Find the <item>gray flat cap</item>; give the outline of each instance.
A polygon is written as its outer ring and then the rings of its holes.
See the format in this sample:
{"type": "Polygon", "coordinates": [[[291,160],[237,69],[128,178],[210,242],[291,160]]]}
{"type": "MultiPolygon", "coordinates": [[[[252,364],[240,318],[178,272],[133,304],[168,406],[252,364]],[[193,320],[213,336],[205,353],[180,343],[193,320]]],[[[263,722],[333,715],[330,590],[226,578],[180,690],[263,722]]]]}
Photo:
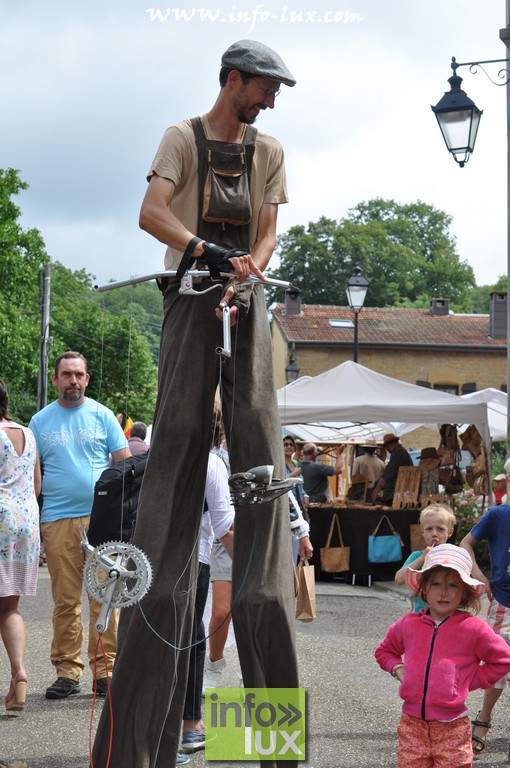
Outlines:
{"type": "Polygon", "coordinates": [[[271,48],[260,42],[252,40],[240,40],[229,47],[222,56],[221,65],[230,69],[240,70],[255,75],[267,77],[291,87],[295,85],[296,81],[279,55],[271,48]]]}

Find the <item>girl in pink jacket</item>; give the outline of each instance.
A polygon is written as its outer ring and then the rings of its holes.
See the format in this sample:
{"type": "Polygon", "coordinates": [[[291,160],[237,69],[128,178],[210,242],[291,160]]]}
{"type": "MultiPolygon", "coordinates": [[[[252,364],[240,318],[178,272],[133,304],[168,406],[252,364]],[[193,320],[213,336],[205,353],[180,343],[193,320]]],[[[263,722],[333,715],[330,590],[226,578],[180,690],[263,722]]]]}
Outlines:
{"type": "Polygon", "coordinates": [[[443,544],[429,550],[422,571],[407,569],[407,582],[411,589],[427,603],[428,608],[404,616],[392,625],[375,652],[375,657],[380,666],[400,682],[399,695],[403,700],[402,715],[398,728],[398,768],[433,768],[467,768],[472,765],[472,742],[466,699],[471,690],[489,688],[510,670],[510,646],[484,622],[467,611],[478,612],[483,584],[470,576],[472,568],[471,558],[465,550],[451,544],[443,544]]]}

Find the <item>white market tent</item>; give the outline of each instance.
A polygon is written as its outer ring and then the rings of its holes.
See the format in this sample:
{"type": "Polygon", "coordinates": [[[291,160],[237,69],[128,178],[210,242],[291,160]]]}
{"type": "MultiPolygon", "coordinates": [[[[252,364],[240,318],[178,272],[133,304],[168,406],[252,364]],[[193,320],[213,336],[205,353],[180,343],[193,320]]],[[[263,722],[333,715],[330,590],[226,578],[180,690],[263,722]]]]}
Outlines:
{"type": "MultiPolygon", "coordinates": [[[[494,388],[487,388],[475,392],[463,395],[461,397],[472,402],[487,402],[489,431],[492,441],[507,441],[507,394],[494,388]]],[[[406,433],[423,426],[423,424],[413,424],[397,422],[393,424],[393,428],[394,433],[400,436],[406,433]]],[[[469,425],[466,423],[458,426],[458,431],[459,435],[463,433],[469,425]]],[[[434,425],[427,425],[430,429],[434,429],[434,425]]],[[[435,428],[439,431],[438,427],[435,428]]]]}
{"type": "MultiPolygon", "coordinates": [[[[463,424],[475,424],[486,446],[490,446],[490,438],[487,402],[476,398],[461,397],[403,382],[375,372],[356,363],[348,361],[315,377],[297,381],[277,391],[280,420],[283,425],[349,423],[381,430],[381,426],[401,422],[416,425],[434,425],[446,423],[463,424]]],[[[409,431],[404,428],[399,433],[409,431]]]]}
{"type": "MultiPolygon", "coordinates": [[[[507,403],[508,399],[507,394],[499,390],[492,388],[489,388],[464,395],[461,397],[472,402],[487,402],[488,416],[490,434],[493,441],[507,441],[507,403]]],[[[465,423],[464,427],[469,426],[465,423]]]]}
{"type": "Polygon", "coordinates": [[[374,439],[381,442],[385,433],[392,432],[398,434],[394,423],[362,424],[339,422],[315,423],[311,422],[306,424],[289,424],[282,428],[282,434],[288,433],[303,442],[311,442],[323,444],[329,443],[348,442],[359,445],[368,439],[374,439]]]}

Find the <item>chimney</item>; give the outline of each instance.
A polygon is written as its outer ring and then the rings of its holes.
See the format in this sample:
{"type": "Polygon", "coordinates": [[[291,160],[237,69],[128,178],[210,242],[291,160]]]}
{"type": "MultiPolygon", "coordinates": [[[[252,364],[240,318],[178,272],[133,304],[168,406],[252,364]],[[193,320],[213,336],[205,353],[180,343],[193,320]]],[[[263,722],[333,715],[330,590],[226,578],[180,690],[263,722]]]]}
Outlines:
{"type": "Polygon", "coordinates": [[[445,316],[449,315],[449,299],[433,298],[430,301],[429,311],[431,316],[445,316]]]}
{"type": "Polygon", "coordinates": [[[507,332],[507,292],[491,292],[490,297],[489,322],[489,336],[496,339],[506,338],[507,332]]]}
{"type": "Polygon", "coordinates": [[[302,316],[301,305],[301,292],[299,289],[291,288],[285,291],[285,308],[282,313],[283,315],[290,316],[288,315],[302,316]]]}

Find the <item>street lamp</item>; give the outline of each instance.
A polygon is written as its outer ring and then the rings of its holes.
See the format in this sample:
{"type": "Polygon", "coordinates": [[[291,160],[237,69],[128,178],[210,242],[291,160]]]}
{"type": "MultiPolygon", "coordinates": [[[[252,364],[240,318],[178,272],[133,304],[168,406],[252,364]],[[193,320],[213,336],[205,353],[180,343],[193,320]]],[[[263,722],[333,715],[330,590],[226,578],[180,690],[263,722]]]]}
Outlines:
{"type": "Polygon", "coordinates": [[[346,293],[349,305],[354,313],[354,348],[353,361],[358,363],[358,319],[359,313],[363,307],[369,284],[367,280],[363,277],[361,267],[356,266],[353,274],[346,283],[346,293]]]}
{"type": "Polygon", "coordinates": [[[285,370],[287,384],[293,383],[299,376],[299,368],[296,364],[295,357],[295,343],[292,343],[291,352],[288,365],[285,370]]]}
{"type": "MultiPolygon", "coordinates": [[[[507,118],[506,122],[507,144],[507,303],[510,298],[510,70],[504,67],[498,71],[499,82],[495,81],[484,69],[484,64],[508,63],[508,58],[502,59],[457,63],[454,56],[451,64],[454,74],[450,79],[451,91],[445,94],[435,107],[431,107],[435,114],[448,149],[461,168],[467,162],[474,148],[479,121],[482,113],[460,88],[461,78],[456,75],[457,68],[468,65],[471,73],[476,74],[479,67],[493,84],[506,87],[506,96],[507,118]]],[[[505,0],[506,10],[506,27],[499,31],[499,37],[508,49],[510,48],[510,0],[505,0]]],[[[507,392],[510,396],[510,311],[507,305],[507,392]]],[[[507,455],[510,455],[510,407],[507,411],[507,455]]]]}
{"type": "Polygon", "coordinates": [[[436,117],[448,150],[460,167],[464,167],[474,149],[480,119],[482,112],[461,88],[462,78],[456,74],[457,67],[464,65],[457,63],[453,56],[451,66],[454,74],[448,80],[451,87],[450,91],[445,93],[435,107],[431,107],[436,117]]]}

